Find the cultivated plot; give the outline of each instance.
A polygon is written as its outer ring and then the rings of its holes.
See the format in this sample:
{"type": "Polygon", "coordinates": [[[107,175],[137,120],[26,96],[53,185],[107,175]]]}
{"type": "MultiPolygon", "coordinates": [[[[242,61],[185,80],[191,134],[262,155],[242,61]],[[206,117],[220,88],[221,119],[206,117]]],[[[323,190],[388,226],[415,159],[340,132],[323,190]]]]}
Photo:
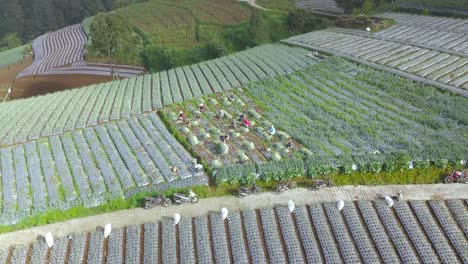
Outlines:
{"type": "Polygon", "coordinates": [[[0,149],[0,158],[1,194],[0,207],[2,211],[0,218],[1,224],[11,224],[33,213],[43,212],[48,209],[67,209],[79,205],[96,206],[110,199],[121,197],[130,191],[134,192],[146,188],[184,187],[199,184],[206,184],[207,180],[202,170],[197,170],[191,156],[172,136],[155,113],[151,113],[102,125],[57,135],[26,143],[0,149]]]}

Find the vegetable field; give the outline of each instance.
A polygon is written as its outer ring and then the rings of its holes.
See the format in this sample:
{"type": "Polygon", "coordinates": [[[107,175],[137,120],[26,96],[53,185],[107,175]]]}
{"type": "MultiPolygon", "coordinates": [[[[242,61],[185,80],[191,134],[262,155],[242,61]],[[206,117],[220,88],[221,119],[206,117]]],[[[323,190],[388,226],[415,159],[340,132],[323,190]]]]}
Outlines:
{"type": "Polygon", "coordinates": [[[264,111],[258,111],[261,115],[270,120],[280,129],[286,132],[310,150],[314,156],[335,157],[342,160],[352,156],[357,164],[359,156],[375,156],[382,160],[396,153],[407,153],[413,160],[436,160],[441,159],[458,160],[467,159],[468,133],[468,121],[463,113],[468,112],[468,99],[439,91],[434,88],[413,83],[401,78],[350,63],[340,59],[334,58],[317,64],[306,70],[283,76],[250,84],[247,89],[251,97],[264,111]]]}
{"type": "Polygon", "coordinates": [[[288,39],[285,43],[332,53],[336,55],[343,56],[365,64],[383,66],[385,70],[402,75],[417,81],[426,80],[426,82],[457,93],[468,96],[468,58],[450,54],[435,50],[427,49],[395,42],[391,40],[376,39],[369,36],[357,35],[350,33],[341,33],[331,30],[313,32],[288,39]]]}
{"type": "MultiPolygon", "coordinates": [[[[468,33],[468,19],[452,18],[445,17],[427,16],[417,15],[401,13],[385,13],[379,16],[389,18],[396,20],[397,24],[426,28],[436,29],[444,31],[451,32],[468,33]]],[[[468,3],[466,7],[468,10],[468,3]]]]}
{"type": "Polygon", "coordinates": [[[310,66],[316,61],[306,56],[310,52],[299,48],[292,48],[282,45],[266,45],[210,61],[198,64],[140,76],[77,89],[60,92],[49,95],[8,102],[0,105],[0,145],[10,145],[64,132],[115,120],[143,113],[185,100],[245,85],[250,82],[285,74],[310,66]]]}
{"type": "Polygon", "coordinates": [[[309,176],[331,173],[339,168],[345,172],[358,169],[362,171],[377,172],[383,169],[390,171],[395,169],[393,162],[400,157],[406,157],[416,167],[427,166],[431,160],[444,167],[449,160],[456,162],[467,159],[468,133],[468,119],[459,113],[468,111],[468,100],[464,97],[442,92],[433,87],[425,86],[337,58],[329,58],[304,70],[250,83],[245,89],[234,89],[228,92],[203,97],[166,107],[162,111],[171,126],[177,129],[180,137],[211,167],[217,171],[215,178],[218,182],[226,180],[235,181],[254,175],[266,180],[303,175],[305,167],[309,176]],[[248,129],[242,126],[240,120],[242,114],[253,123],[248,129]],[[273,124],[277,130],[275,136],[268,135],[268,128],[273,124]],[[186,114],[185,120],[179,120],[179,110],[186,114]],[[201,103],[207,109],[202,112],[198,111],[201,103]]]}
{"type": "MultiPolygon", "coordinates": [[[[250,19],[252,12],[251,8],[243,5],[234,0],[218,0],[214,1],[200,0],[201,1],[187,0],[168,1],[162,0],[151,0],[146,2],[131,5],[117,10],[119,14],[123,15],[126,19],[142,29],[150,35],[154,43],[158,46],[185,47],[191,47],[199,42],[197,27],[203,25],[210,25],[217,29],[221,29],[226,25],[231,25],[248,22],[250,19]]],[[[210,34],[219,34],[215,31],[211,31],[210,34]]]]}
{"type": "Polygon", "coordinates": [[[121,197],[129,191],[150,186],[154,188],[181,187],[207,183],[202,171],[195,170],[191,155],[173,138],[155,113],[151,113],[115,122],[62,134],[1,149],[0,154],[1,197],[0,204],[1,211],[0,224],[11,224],[33,213],[42,212],[48,209],[67,209],[77,205],[96,206],[112,198],[121,197]],[[174,173],[171,166],[175,166],[179,169],[174,173]]]}
{"type": "Polygon", "coordinates": [[[239,89],[234,93],[224,93],[191,100],[165,108],[163,112],[169,117],[172,126],[176,127],[179,132],[186,137],[188,142],[197,153],[201,157],[215,168],[235,164],[243,164],[250,163],[259,164],[274,160],[280,160],[284,158],[301,157],[299,150],[307,151],[283,131],[277,130],[275,136],[268,135],[268,129],[272,123],[256,112],[254,103],[239,89]],[[253,125],[249,128],[244,127],[240,119],[240,115],[246,116],[253,125]],[[178,120],[179,110],[187,114],[187,121],[178,120]],[[294,147],[291,153],[285,145],[290,141],[294,147]],[[200,103],[204,104],[206,111],[200,112],[198,108],[200,103]],[[224,143],[220,137],[230,136],[224,143]],[[223,117],[219,114],[223,110],[223,117]],[[199,115],[200,119],[195,118],[199,115]]]}

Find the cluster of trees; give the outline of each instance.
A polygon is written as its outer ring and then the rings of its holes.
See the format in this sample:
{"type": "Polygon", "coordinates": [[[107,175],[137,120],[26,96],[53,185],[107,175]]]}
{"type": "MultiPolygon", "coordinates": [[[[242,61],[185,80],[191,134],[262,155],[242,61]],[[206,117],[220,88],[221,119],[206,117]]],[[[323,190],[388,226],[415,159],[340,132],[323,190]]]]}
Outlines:
{"type": "Polygon", "coordinates": [[[137,64],[140,60],[140,53],[143,46],[141,37],[135,33],[133,26],[129,23],[118,13],[99,13],[94,17],[90,27],[89,45],[87,48],[87,56],[110,58],[116,59],[119,63],[130,64],[137,64]]]}
{"type": "Polygon", "coordinates": [[[4,38],[7,34],[16,34],[23,42],[27,42],[48,31],[56,30],[72,24],[79,23],[87,16],[91,16],[99,12],[104,12],[129,3],[136,0],[0,0],[0,39],[4,38]]]}
{"type": "Polygon", "coordinates": [[[17,35],[16,33],[9,33],[0,39],[0,52],[18,47],[22,45],[22,41],[21,40],[17,35]]]}

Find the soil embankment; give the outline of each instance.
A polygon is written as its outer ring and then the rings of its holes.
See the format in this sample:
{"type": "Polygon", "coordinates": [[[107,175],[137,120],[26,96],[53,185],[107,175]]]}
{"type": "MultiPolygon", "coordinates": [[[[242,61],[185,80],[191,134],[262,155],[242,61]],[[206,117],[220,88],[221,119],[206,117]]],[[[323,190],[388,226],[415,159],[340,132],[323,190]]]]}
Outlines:
{"type": "Polygon", "coordinates": [[[0,100],[3,99],[7,92],[9,87],[13,84],[13,82],[16,78],[17,75],[29,66],[30,66],[33,60],[32,61],[32,56],[28,56],[21,62],[20,62],[7,66],[0,68],[0,100]]]}
{"type": "Polygon", "coordinates": [[[76,88],[80,87],[108,81],[112,79],[110,76],[90,75],[74,74],[64,75],[40,75],[24,77],[16,80],[11,99],[15,99],[31,97],[68,89],[76,88]]]}

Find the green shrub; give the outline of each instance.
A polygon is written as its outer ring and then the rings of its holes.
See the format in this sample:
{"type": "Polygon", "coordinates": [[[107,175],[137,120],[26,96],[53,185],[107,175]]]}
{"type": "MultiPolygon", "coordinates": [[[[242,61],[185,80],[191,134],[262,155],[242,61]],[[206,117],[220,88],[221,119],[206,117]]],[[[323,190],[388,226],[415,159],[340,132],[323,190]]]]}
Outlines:
{"type": "Polygon", "coordinates": [[[257,172],[262,180],[267,181],[287,179],[295,177],[303,176],[305,172],[303,159],[283,159],[285,160],[274,161],[262,164],[257,165],[257,172]]]}
{"type": "Polygon", "coordinates": [[[446,159],[440,159],[442,160],[438,160],[434,161],[434,166],[436,166],[438,168],[444,168],[448,167],[449,163],[450,162],[446,159]]]}
{"type": "Polygon", "coordinates": [[[413,164],[414,164],[414,168],[429,168],[430,166],[430,161],[428,160],[415,160],[413,164]]]}
{"type": "Polygon", "coordinates": [[[218,142],[216,145],[216,152],[217,154],[223,156],[221,155],[225,155],[229,152],[229,148],[228,145],[222,142],[218,142]]]}
{"type": "Polygon", "coordinates": [[[242,178],[246,177],[250,177],[252,175],[256,175],[256,170],[255,165],[251,164],[233,164],[235,165],[231,165],[223,167],[217,170],[214,177],[217,184],[221,183],[226,181],[230,183],[235,183],[239,182],[242,178]]]}

